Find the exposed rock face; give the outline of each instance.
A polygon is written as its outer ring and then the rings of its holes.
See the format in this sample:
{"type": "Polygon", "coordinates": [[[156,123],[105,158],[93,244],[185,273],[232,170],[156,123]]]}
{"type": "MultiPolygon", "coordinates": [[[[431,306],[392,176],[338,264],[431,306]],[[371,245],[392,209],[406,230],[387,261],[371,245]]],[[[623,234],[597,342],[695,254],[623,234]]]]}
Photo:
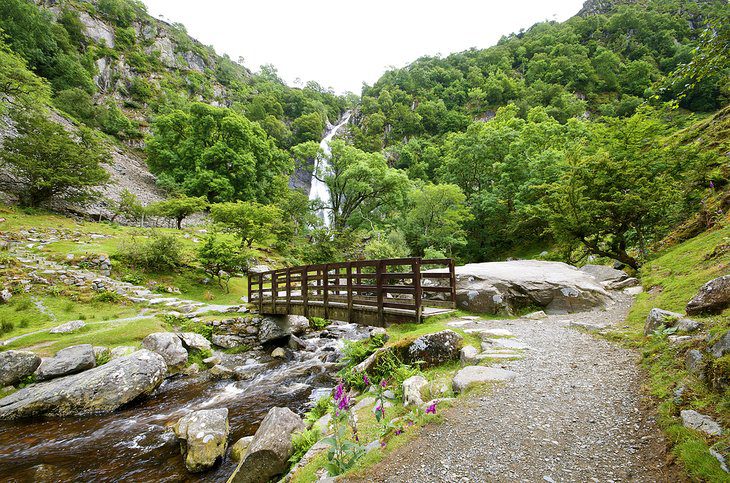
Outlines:
{"type": "Polygon", "coordinates": [[[164,359],[160,355],[147,350],[140,350],[131,355],[112,360],[106,364],[81,373],[27,387],[7,397],[0,400],[0,419],[13,419],[45,415],[54,416],[85,415],[112,411],[142,395],[149,394],[164,380],[167,368],[164,359]]]}
{"type": "Polygon", "coordinates": [[[285,471],[293,451],[291,439],[292,434],[304,430],[305,426],[303,422],[297,415],[287,408],[276,407],[271,409],[256,432],[243,460],[229,480],[232,483],[264,483],[285,471]]]}
{"type": "Polygon", "coordinates": [[[183,347],[181,339],[175,334],[171,332],[160,332],[150,334],[143,339],[142,344],[144,348],[157,353],[163,357],[167,365],[169,373],[176,373],[183,369],[187,363],[188,357],[188,353],[183,347]]]}
{"type": "Polygon", "coordinates": [[[263,344],[283,339],[289,336],[291,333],[285,321],[278,317],[264,317],[261,321],[259,328],[258,337],[260,343],[263,344]]]}
{"type": "Polygon", "coordinates": [[[680,413],[684,426],[704,433],[711,436],[720,436],[723,432],[722,428],[718,423],[708,416],[693,410],[682,410],[680,413]]]}
{"type": "Polygon", "coordinates": [[[205,337],[200,334],[193,332],[185,332],[183,333],[178,333],[184,347],[188,349],[205,350],[211,350],[211,343],[205,337]]]}
{"type": "Polygon", "coordinates": [[[427,385],[428,381],[422,376],[416,375],[405,380],[402,387],[403,391],[403,407],[415,406],[419,406],[423,405],[423,402],[421,394],[421,389],[427,385]]]}
{"type": "Polygon", "coordinates": [[[592,276],[599,282],[619,282],[629,278],[628,274],[622,270],[618,270],[612,267],[601,265],[588,264],[583,266],[579,270],[592,276]]]}
{"type": "Polygon", "coordinates": [[[290,334],[301,335],[308,331],[310,327],[309,325],[309,321],[306,317],[297,315],[289,315],[285,317],[286,325],[290,334]]]}
{"type": "Polygon", "coordinates": [[[24,378],[34,373],[41,363],[41,358],[32,352],[9,350],[0,352],[0,387],[2,387],[16,384],[24,378]]]}
{"type": "Polygon", "coordinates": [[[512,314],[527,307],[533,306],[542,307],[549,313],[563,313],[576,312],[604,306],[611,298],[604,288],[590,275],[564,263],[530,260],[499,262],[469,264],[456,268],[457,288],[457,304],[460,308],[474,312],[491,314],[504,312],[512,314]]]}
{"type": "Polygon", "coordinates": [[[95,367],[95,356],[92,345],[88,344],[80,344],[82,345],[73,346],[62,349],[57,352],[54,357],[43,359],[36,372],[39,379],[44,380],[74,374],[95,367]]]}
{"type": "Polygon", "coordinates": [[[429,367],[441,364],[450,361],[458,359],[463,340],[462,336],[451,330],[445,330],[436,333],[423,335],[415,340],[406,350],[406,357],[409,362],[424,361],[424,367],[429,367]]]}
{"type": "Polygon", "coordinates": [[[217,346],[229,349],[246,345],[246,340],[241,337],[233,335],[226,335],[214,334],[212,337],[212,342],[217,346]]]}
{"type": "Polygon", "coordinates": [[[720,313],[726,308],[730,306],[730,275],[726,275],[714,279],[708,282],[701,287],[699,291],[689,302],[686,307],[686,311],[688,315],[692,315],[706,313],[711,314],[720,313]]]}
{"type": "Polygon", "coordinates": [[[717,358],[721,357],[726,354],[730,352],[730,331],[728,331],[714,344],[712,345],[711,350],[712,355],[717,358]]]}
{"type": "Polygon", "coordinates": [[[137,348],[133,346],[119,346],[111,349],[111,358],[114,359],[127,356],[135,352],[137,348]]]}
{"type": "Polygon", "coordinates": [[[657,308],[652,308],[646,319],[644,329],[644,335],[648,336],[661,326],[667,328],[676,326],[678,330],[689,332],[694,331],[700,328],[702,324],[696,321],[687,318],[682,314],[669,311],[657,308]]]}
{"type": "Polygon", "coordinates": [[[216,409],[195,411],[181,418],[173,428],[176,435],[180,441],[181,451],[184,457],[186,468],[193,473],[203,471],[213,466],[219,458],[223,458],[226,452],[229,429],[227,408],[216,409]]]}
{"type": "Polygon", "coordinates": [[[475,385],[491,382],[507,381],[515,377],[517,374],[511,371],[498,368],[481,366],[467,366],[459,371],[454,378],[452,385],[454,392],[459,393],[475,385]]]}

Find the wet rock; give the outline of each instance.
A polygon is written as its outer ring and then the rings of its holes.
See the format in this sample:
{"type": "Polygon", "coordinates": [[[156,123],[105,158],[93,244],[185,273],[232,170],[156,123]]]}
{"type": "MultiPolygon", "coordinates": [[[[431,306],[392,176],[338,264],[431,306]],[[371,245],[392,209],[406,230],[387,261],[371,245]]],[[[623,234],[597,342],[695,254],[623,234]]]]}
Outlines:
{"type": "Polygon", "coordinates": [[[286,358],[286,351],[282,348],[277,348],[272,351],[271,355],[272,356],[270,357],[283,359],[286,358]]]}
{"type": "Polygon", "coordinates": [[[467,264],[456,268],[457,280],[457,304],[459,308],[480,313],[494,313],[505,312],[513,314],[529,306],[544,307],[546,312],[553,313],[577,312],[603,306],[612,299],[602,286],[590,275],[564,263],[533,260],[467,264]]]}
{"type": "Polygon", "coordinates": [[[711,436],[720,436],[723,432],[722,427],[710,417],[693,410],[682,410],[680,413],[683,423],[685,427],[699,431],[711,436]]]}
{"type": "Polygon", "coordinates": [[[288,408],[275,407],[271,409],[260,425],[243,459],[229,480],[232,483],[266,483],[275,476],[284,473],[288,466],[288,460],[293,452],[291,437],[293,433],[303,431],[305,426],[302,420],[288,408]]]}
{"type": "Polygon", "coordinates": [[[58,351],[53,358],[44,358],[35,372],[39,380],[45,380],[77,373],[94,367],[96,361],[93,348],[90,344],[83,344],[65,348],[58,351]]]}
{"type": "Polygon", "coordinates": [[[219,364],[214,366],[209,370],[209,374],[216,379],[228,379],[233,378],[235,374],[234,371],[222,365],[219,364]]]}
{"type": "Polygon", "coordinates": [[[697,349],[693,349],[688,351],[685,357],[685,365],[688,372],[693,375],[701,379],[704,379],[704,371],[703,356],[701,352],[697,349]]]}
{"type": "Polygon", "coordinates": [[[722,312],[725,308],[730,307],[730,275],[726,275],[714,279],[704,284],[699,291],[689,302],[686,307],[686,311],[688,315],[703,314],[703,313],[714,314],[722,312]]]}
{"type": "Polygon", "coordinates": [[[463,337],[455,332],[449,329],[435,333],[423,335],[412,342],[406,351],[406,356],[409,362],[423,361],[425,367],[429,367],[441,364],[450,361],[458,359],[461,346],[463,342],[463,337]]]}
{"type": "Polygon", "coordinates": [[[478,358],[479,350],[471,345],[467,345],[462,348],[460,352],[460,359],[462,366],[472,365],[478,363],[478,358]]]}
{"type": "Polygon", "coordinates": [[[264,344],[287,338],[290,334],[284,323],[280,318],[270,317],[266,317],[261,320],[258,335],[258,339],[261,344],[264,344]]]}
{"type": "Polygon", "coordinates": [[[104,365],[76,374],[27,387],[7,397],[0,400],[0,419],[14,419],[26,417],[47,415],[54,416],[85,415],[112,411],[142,395],[149,394],[163,381],[167,370],[164,359],[160,355],[147,350],[140,350],[131,355],[115,359],[104,365]]]}
{"type": "Polygon", "coordinates": [[[314,348],[311,344],[304,340],[294,335],[291,335],[288,343],[288,347],[293,350],[313,350],[314,348]]]}
{"type": "Polygon", "coordinates": [[[176,334],[180,337],[184,347],[188,349],[193,349],[201,351],[206,350],[211,350],[211,343],[203,335],[193,332],[185,332],[176,334]]]}
{"type": "Polygon", "coordinates": [[[237,441],[231,446],[230,456],[233,461],[240,462],[245,454],[253,439],[253,436],[247,436],[241,438],[237,441]]]}
{"type": "Polygon", "coordinates": [[[184,457],[186,468],[192,472],[201,472],[215,465],[216,461],[223,458],[226,452],[229,429],[228,418],[228,410],[225,408],[195,411],[181,418],[175,425],[173,429],[180,441],[181,451],[184,457]]]}
{"type": "Polygon", "coordinates": [[[193,363],[185,368],[182,373],[187,376],[190,376],[198,374],[201,370],[200,366],[196,363],[193,363]]]}
{"type": "Polygon", "coordinates": [[[183,346],[181,340],[175,333],[169,332],[160,332],[150,334],[143,339],[142,344],[144,348],[160,354],[165,360],[169,373],[173,374],[179,372],[187,365],[188,357],[188,353],[183,346]]]}
{"type": "Polygon", "coordinates": [[[33,374],[41,363],[41,358],[32,352],[9,350],[0,352],[0,387],[14,385],[19,382],[24,378],[33,374]]]}
{"type": "Polygon", "coordinates": [[[711,346],[711,352],[714,357],[718,358],[730,352],[730,331],[728,331],[715,343],[711,346]]]}
{"type": "Polygon", "coordinates": [[[644,327],[644,335],[646,336],[650,335],[661,326],[668,328],[676,326],[678,330],[691,331],[699,329],[702,325],[698,322],[688,319],[682,314],[657,308],[652,308],[646,319],[644,327]]]}
{"type": "Polygon", "coordinates": [[[409,378],[404,381],[402,386],[403,394],[403,407],[416,406],[421,406],[423,402],[421,394],[421,390],[429,383],[423,376],[417,375],[409,378]]]}
{"type": "Polygon", "coordinates": [[[211,367],[216,365],[221,364],[222,360],[219,356],[212,356],[202,360],[204,361],[201,361],[208,366],[211,367]]]}
{"type": "Polygon", "coordinates": [[[226,335],[214,334],[212,337],[212,341],[214,345],[228,349],[244,346],[246,345],[245,339],[241,337],[232,335],[226,335]]]}
{"type": "Polygon", "coordinates": [[[309,321],[306,317],[297,315],[288,315],[285,319],[285,326],[289,328],[288,333],[296,335],[302,335],[310,329],[309,321]]]}
{"type": "Polygon", "coordinates": [[[86,326],[85,322],[78,320],[74,320],[76,321],[71,321],[60,325],[49,330],[49,333],[56,334],[66,333],[70,333],[80,329],[86,326]]]}
{"type": "Polygon", "coordinates": [[[498,368],[481,366],[468,366],[458,371],[453,380],[452,385],[454,392],[459,393],[475,385],[493,382],[506,381],[515,377],[517,374],[511,371],[498,368]]]}
{"type": "Polygon", "coordinates": [[[111,349],[111,358],[114,359],[127,356],[135,352],[137,348],[133,346],[119,346],[111,349]]]}

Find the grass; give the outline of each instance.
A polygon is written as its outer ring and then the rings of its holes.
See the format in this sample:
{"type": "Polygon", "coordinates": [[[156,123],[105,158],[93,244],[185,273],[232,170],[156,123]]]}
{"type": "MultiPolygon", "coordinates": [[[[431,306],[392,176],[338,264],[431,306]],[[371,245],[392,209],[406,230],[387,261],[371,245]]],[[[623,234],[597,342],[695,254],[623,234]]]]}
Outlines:
{"type": "MultiPolygon", "coordinates": [[[[721,469],[719,463],[709,452],[710,447],[716,448],[727,457],[730,437],[712,438],[683,426],[679,414],[682,409],[693,409],[709,415],[726,427],[730,427],[730,389],[719,392],[705,382],[687,373],[684,362],[686,351],[692,348],[705,349],[718,337],[730,328],[730,310],[715,316],[691,317],[705,324],[712,341],[699,340],[679,345],[670,343],[666,336],[643,336],[644,322],[649,311],[655,307],[682,313],[687,303],[703,284],[730,271],[730,226],[726,220],[714,230],[706,232],[660,253],[642,267],[639,273],[645,292],[638,296],[627,318],[626,328],[609,333],[608,337],[622,342],[641,351],[641,363],[648,375],[646,390],[657,402],[657,420],[672,445],[672,452],[691,478],[695,481],[730,481],[730,476],[721,469]],[[682,397],[677,397],[678,388],[682,389],[682,397]]],[[[728,356],[710,362],[713,371],[724,370],[728,356]]]]}

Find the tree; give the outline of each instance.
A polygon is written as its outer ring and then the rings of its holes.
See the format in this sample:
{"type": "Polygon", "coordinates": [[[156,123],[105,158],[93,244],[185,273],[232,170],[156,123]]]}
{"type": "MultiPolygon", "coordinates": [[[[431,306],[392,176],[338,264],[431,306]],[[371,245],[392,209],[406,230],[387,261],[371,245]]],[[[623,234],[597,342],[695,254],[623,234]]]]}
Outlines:
{"type": "Polygon", "coordinates": [[[229,292],[229,281],[233,272],[243,269],[250,257],[248,252],[243,252],[235,244],[216,233],[211,233],[205,239],[198,249],[198,261],[207,275],[216,280],[220,287],[227,293],[229,292]]]}
{"type": "Polygon", "coordinates": [[[466,197],[458,186],[450,184],[433,185],[429,184],[412,192],[410,196],[411,207],[405,216],[405,234],[409,244],[414,252],[422,255],[426,248],[438,249],[452,257],[455,248],[465,246],[467,242],[464,224],[472,216],[466,204],[466,197]]]}
{"type": "Polygon", "coordinates": [[[118,216],[123,216],[131,221],[135,221],[141,218],[144,214],[145,208],[141,203],[136,195],[132,193],[129,190],[125,189],[121,192],[119,201],[113,204],[112,209],[113,215],[111,220],[113,223],[118,216]]]}
{"type": "Polygon", "coordinates": [[[330,165],[326,170],[313,174],[327,185],[331,198],[325,208],[331,212],[333,230],[339,231],[365,224],[371,225],[384,218],[390,208],[402,204],[408,185],[407,176],[402,171],[389,167],[381,153],[367,153],[337,140],[331,143],[330,165]]]}
{"type": "Polygon", "coordinates": [[[294,142],[297,144],[309,141],[320,141],[325,131],[325,122],[322,116],[318,113],[309,113],[311,114],[306,114],[294,120],[292,124],[292,131],[294,138],[294,142]]]}
{"type": "Polygon", "coordinates": [[[224,230],[236,234],[241,240],[241,247],[251,248],[254,242],[262,242],[275,237],[281,227],[283,215],[280,209],[272,205],[265,205],[255,202],[239,202],[216,203],[211,206],[211,218],[224,230]]]}
{"type": "Polygon", "coordinates": [[[149,212],[156,215],[172,218],[176,220],[177,229],[181,229],[182,221],[187,217],[195,213],[203,211],[207,208],[208,203],[205,197],[193,197],[182,196],[150,204],[148,208],[149,212]]]}
{"type": "Polygon", "coordinates": [[[109,179],[109,175],[102,166],[104,154],[99,144],[89,130],[80,128],[71,135],[59,124],[47,119],[43,114],[19,111],[15,111],[12,116],[17,133],[16,137],[6,138],[0,154],[0,187],[6,191],[17,195],[21,205],[35,207],[53,200],[69,202],[85,203],[98,194],[96,187],[103,184],[109,179]]]}
{"type": "Polygon", "coordinates": [[[7,106],[28,107],[46,104],[50,98],[50,89],[45,81],[28,70],[25,60],[13,52],[3,40],[4,34],[0,28],[0,114],[5,114],[7,106]]]}

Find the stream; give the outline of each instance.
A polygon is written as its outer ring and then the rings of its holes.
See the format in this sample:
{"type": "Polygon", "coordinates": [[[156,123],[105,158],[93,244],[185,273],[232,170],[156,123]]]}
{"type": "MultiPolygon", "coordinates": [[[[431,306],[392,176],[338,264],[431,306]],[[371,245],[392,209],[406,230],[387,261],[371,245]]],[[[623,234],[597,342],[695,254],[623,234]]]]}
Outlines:
{"type": "MultiPolygon", "coordinates": [[[[330,166],[329,158],[331,151],[329,144],[342,126],[346,125],[349,120],[351,114],[348,110],[338,123],[327,134],[320,143],[320,147],[324,155],[315,159],[314,174],[311,179],[311,185],[309,195],[309,200],[320,200],[327,207],[330,203],[330,194],[327,185],[316,176],[327,172],[330,166]]],[[[321,209],[318,215],[323,221],[326,227],[329,227],[331,223],[331,217],[326,215],[326,209],[321,209]]]]}
{"type": "Polygon", "coordinates": [[[225,482],[238,464],[229,458],[205,473],[193,474],[186,470],[177,440],[170,427],[189,411],[228,407],[230,428],[229,447],[241,437],[254,434],[260,422],[272,406],[285,406],[302,415],[320,396],[328,394],[335,382],[336,362],[345,339],[355,340],[367,337],[367,329],[353,324],[332,325],[321,334],[312,334],[305,339],[312,349],[294,352],[287,361],[273,360],[267,352],[251,352],[239,355],[224,355],[223,365],[244,368],[248,380],[210,380],[206,372],[193,376],[168,378],[152,395],[113,413],[89,417],[35,418],[30,420],[0,421],[0,480],[13,482],[102,481],[145,481],[166,482],[195,481],[225,482]]]}

